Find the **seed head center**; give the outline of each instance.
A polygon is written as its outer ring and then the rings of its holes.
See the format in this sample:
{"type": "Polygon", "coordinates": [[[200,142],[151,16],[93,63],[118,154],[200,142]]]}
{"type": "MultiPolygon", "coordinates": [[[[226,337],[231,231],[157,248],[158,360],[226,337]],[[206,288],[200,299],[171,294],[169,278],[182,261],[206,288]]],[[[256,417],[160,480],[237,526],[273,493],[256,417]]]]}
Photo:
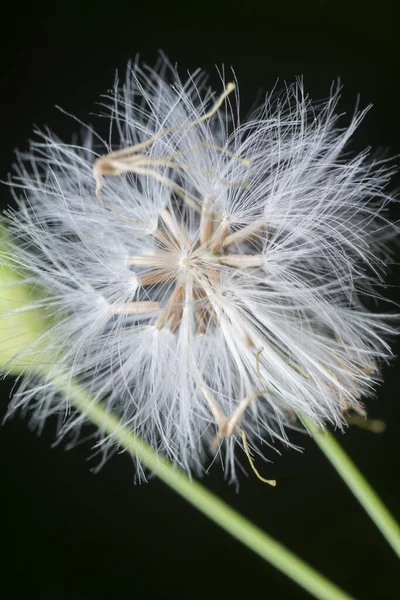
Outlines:
{"type": "Polygon", "coordinates": [[[189,269],[191,265],[191,261],[189,256],[184,256],[180,259],[179,263],[181,267],[185,269],[189,269]]]}

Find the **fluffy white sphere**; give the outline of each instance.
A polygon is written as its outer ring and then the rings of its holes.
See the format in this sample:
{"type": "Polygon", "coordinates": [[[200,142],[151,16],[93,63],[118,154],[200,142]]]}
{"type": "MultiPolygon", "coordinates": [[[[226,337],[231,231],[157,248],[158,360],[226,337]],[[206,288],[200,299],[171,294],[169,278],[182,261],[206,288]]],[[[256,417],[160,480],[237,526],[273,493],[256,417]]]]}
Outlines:
{"type": "MultiPolygon", "coordinates": [[[[78,434],[86,416],[70,410],[68,397],[57,394],[55,375],[61,368],[84,385],[95,401],[105,403],[130,429],[187,471],[201,473],[216,453],[221,453],[227,474],[233,478],[244,431],[250,445],[260,453],[262,444],[273,447],[276,439],[290,445],[285,428],[298,426],[297,415],[305,415],[321,426],[325,421],[341,427],[347,410],[362,410],[361,398],[373,392],[382,362],[391,356],[386,337],[393,332],[390,316],[374,314],[364,307],[365,297],[378,295],[374,283],[380,281],[387,259],[387,244],[396,231],[384,215],[391,196],[385,191],[393,170],[386,162],[370,159],[367,152],[349,158],[343,151],[365,113],[355,114],[346,128],[339,128],[336,111],[339,91],[334,89],[327,101],[314,106],[305,96],[300,81],[275,98],[267,96],[262,106],[241,124],[237,110],[240,96],[233,97],[233,84],[222,83],[222,95],[214,94],[205,84],[204,74],[198,70],[183,83],[174,69],[164,64],[158,72],[135,64],[128,68],[125,84],[107,98],[111,140],[104,141],[88,127],[83,144],[65,144],[46,131],[25,155],[19,155],[11,182],[19,209],[8,211],[8,220],[17,244],[12,260],[41,294],[32,304],[46,310],[53,324],[40,344],[53,354],[54,365],[47,368],[48,378],[28,373],[10,406],[10,414],[21,408],[32,407],[34,420],[40,427],[50,414],[60,414],[59,435],[78,434]]],[[[99,443],[106,457],[114,442],[104,435],[99,443]]]]}

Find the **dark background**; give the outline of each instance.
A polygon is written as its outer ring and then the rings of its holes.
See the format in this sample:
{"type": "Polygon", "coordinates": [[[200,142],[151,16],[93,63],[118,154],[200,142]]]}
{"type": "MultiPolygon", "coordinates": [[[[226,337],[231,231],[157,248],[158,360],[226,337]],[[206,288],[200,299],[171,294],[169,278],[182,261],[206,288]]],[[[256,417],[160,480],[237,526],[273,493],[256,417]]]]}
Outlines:
{"type": "MultiPolygon", "coordinates": [[[[155,64],[158,49],[163,49],[172,62],[178,61],[181,73],[200,66],[212,72],[211,81],[219,82],[213,65],[233,65],[239,80],[244,112],[249,109],[258,91],[273,87],[277,79],[290,81],[303,73],[306,89],[315,100],[328,96],[331,82],[339,77],[345,86],[340,108],[351,113],[359,93],[362,105],[375,104],[355,138],[355,147],[387,148],[392,155],[400,152],[398,3],[283,2],[279,9],[267,2],[186,2],[153,2],[131,3],[129,12],[117,2],[93,6],[86,14],[68,5],[60,16],[40,16],[40,5],[30,15],[21,7],[17,15],[1,15],[0,179],[5,179],[12,163],[14,147],[25,148],[34,124],[48,126],[68,142],[78,125],[53,107],[57,104],[85,121],[96,108],[94,102],[112,85],[116,67],[123,73],[127,60],[139,52],[146,63],[155,64]]],[[[51,449],[56,424],[49,421],[40,439],[18,418],[0,429],[1,492],[0,587],[4,598],[89,600],[107,598],[171,597],[176,598],[305,598],[310,597],[295,584],[232,539],[156,479],[140,487],[133,485],[133,467],[127,455],[116,455],[97,476],[90,473],[90,443],[84,443],[67,453],[61,445],[51,449]]],[[[311,440],[295,436],[294,440],[306,449],[303,454],[283,450],[270,466],[260,466],[264,475],[279,480],[275,490],[262,484],[252,475],[240,477],[240,494],[226,484],[218,466],[203,480],[206,486],[359,599],[398,598],[398,565],[395,555],[311,440]]],[[[379,436],[352,427],[340,441],[399,520],[400,460],[398,445],[400,437],[399,380],[398,363],[385,371],[385,381],[376,400],[369,403],[370,416],[384,418],[389,428],[379,436]]],[[[0,410],[4,414],[12,379],[3,382],[0,410]]],[[[10,201],[8,189],[0,188],[2,205],[10,201]]],[[[400,278],[393,267],[390,282],[394,285],[400,278]]],[[[399,300],[399,290],[392,289],[391,297],[399,300]]]]}

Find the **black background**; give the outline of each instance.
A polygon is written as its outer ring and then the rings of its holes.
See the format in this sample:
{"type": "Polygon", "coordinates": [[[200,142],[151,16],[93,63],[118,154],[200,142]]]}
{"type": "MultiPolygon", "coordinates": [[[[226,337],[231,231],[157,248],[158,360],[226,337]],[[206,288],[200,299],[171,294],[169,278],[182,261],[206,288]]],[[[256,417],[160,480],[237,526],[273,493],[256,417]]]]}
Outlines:
{"type": "MultiPolygon", "coordinates": [[[[34,124],[48,126],[68,142],[78,125],[54,108],[56,103],[85,121],[96,110],[95,103],[112,84],[116,67],[123,73],[126,62],[138,52],[149,65],[155,64],[158,49],[163,49],[172,62],[178,62],[181,73],[200,66],[212,72],[211,81],[219,84],[214,65],[234,66],[239,81],[244,111],[250,108],[258,91],[273,87],[277,79],[290,81],[303,73],[307,91],[317,100],[328,96],[331,82],[339,77],[345,86],[340,108],[351,113],[359,93],[362,105],[375,104],[355,137],[355,147],[387,148],[392,155],[400,152],[398,2],[351,3],[311,2],[282,3],[280,8],[267,2],[187,2],[144,2],[130,5],[130,12],[116,2],[93,6],[87,13],[68,5],[60,16],[41,17],[39,5],[28,15],[21,6],[20,14],[1,16],[0,178],[5,179],[13,161],[14,147],[25,148],[34,124]]],[[[84,443],[67,453],[62,446],[53,447],[55,424],[49,421],[40,439],[28,429],[26,422],[15,418],[0,430],[1,492],[0,586],[4,598],[57,599],[145,598],[161,597],[186,598],[309,598],[298,586],[236,542],[155,479],[140,487],[133,485],[133,467],[127,455],[116,455],[97,476],[90,473],[90,443],[84,443]]],[[[204,484],[358,599],[398,598],[398,564],[394,554],[312,441],[301,436],[293,439],[305,447],[303,454],[283,450],[270,466],[262,466],[263,475],[279,480],[275,490],[252,477],[240,476],[240,494],[226,484],[217,466],[204,478],[204,484]]],[[[387,432],[379,436],[353,428],[340,441],[399,520],[400,458],[398,449],[400,424],[398,363],[385,371],[385,381],[376,400],[369,403],[370,416],[383,418],[388,424],[387,432]]],[[[4,411],[13,380],[3,382],[0,410],[4,411]]],[[[0,194],[3,205],[9,202],[9,191],[3,185],[0,194]]],[[[393,267],[390,282],[395,285],[399,277],[393,267]]],[[[399,290],[393,289],[390,296],[398,300],[399,290]]]]}

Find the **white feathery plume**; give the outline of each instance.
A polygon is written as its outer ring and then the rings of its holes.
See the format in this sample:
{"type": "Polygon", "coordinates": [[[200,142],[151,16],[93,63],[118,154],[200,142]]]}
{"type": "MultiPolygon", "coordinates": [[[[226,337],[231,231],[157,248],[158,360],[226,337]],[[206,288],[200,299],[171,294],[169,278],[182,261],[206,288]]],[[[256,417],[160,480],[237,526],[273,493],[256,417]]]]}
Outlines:
{"type": "MultiPolygon", "coordinates": [[[[361,398],[373,394],[382,364],[392,356],[386,339],[395,332],[391,315],[371,313],[364,305],[369,298],[377,298],[388,257],[388,244],[397,231],[387,218],[387,208],[392,199],[386,190],[394,169],[385,161],[372,160],[367,151],[349,158],[344,150],[366,111],[355,113],[347,127],[340,127],[336,110],[340,89],[335,88],[326,102],[314,106],[305,95],[300,80],[279,96],[267,96],[263,105],[243,124],[238,117],[239,94],[231,101],[234,84],[224,84],[220,97],[207,88],[203,72],[197,70],[183,83],[174,69],[164,61],[159,70],[130,65],[122,89],[117,82],[106,103],[111,135],[105,142],[88,127],[82,144],[65,144],[48,132],[40,133],[27,154],[19,154],[11,184],[18,208],[6,213],[17,247],[10,258],[29,284],[40,290],[31,305],[44,309],[52,324],[36,352],[54,356],[47,381],[28,372],[10,405],[9,415],[20,409],[32,409],[34,422],[40,429],[49,415],[58,414],[60,439],[68,433],[77,438],[86,416],[70,409],[68,398],[57,394],[56,375],[61,369],[84,386],[95,402],[105,403],[134,432],[186,471],[201,474],[215,455],[220,454],[227,474],[234,479],[241,446],[253,466],[249,446],[260,454],[262,444],[275,449],[275,439],[291,446],[285,429],[299,426],[296,415],[305,415],[321,427],[326,421],[343,428],[347,410],[363,411],[361,398]]],[[[106,457],[115,444],[100,432],[99,447],[106,457]]]]}

